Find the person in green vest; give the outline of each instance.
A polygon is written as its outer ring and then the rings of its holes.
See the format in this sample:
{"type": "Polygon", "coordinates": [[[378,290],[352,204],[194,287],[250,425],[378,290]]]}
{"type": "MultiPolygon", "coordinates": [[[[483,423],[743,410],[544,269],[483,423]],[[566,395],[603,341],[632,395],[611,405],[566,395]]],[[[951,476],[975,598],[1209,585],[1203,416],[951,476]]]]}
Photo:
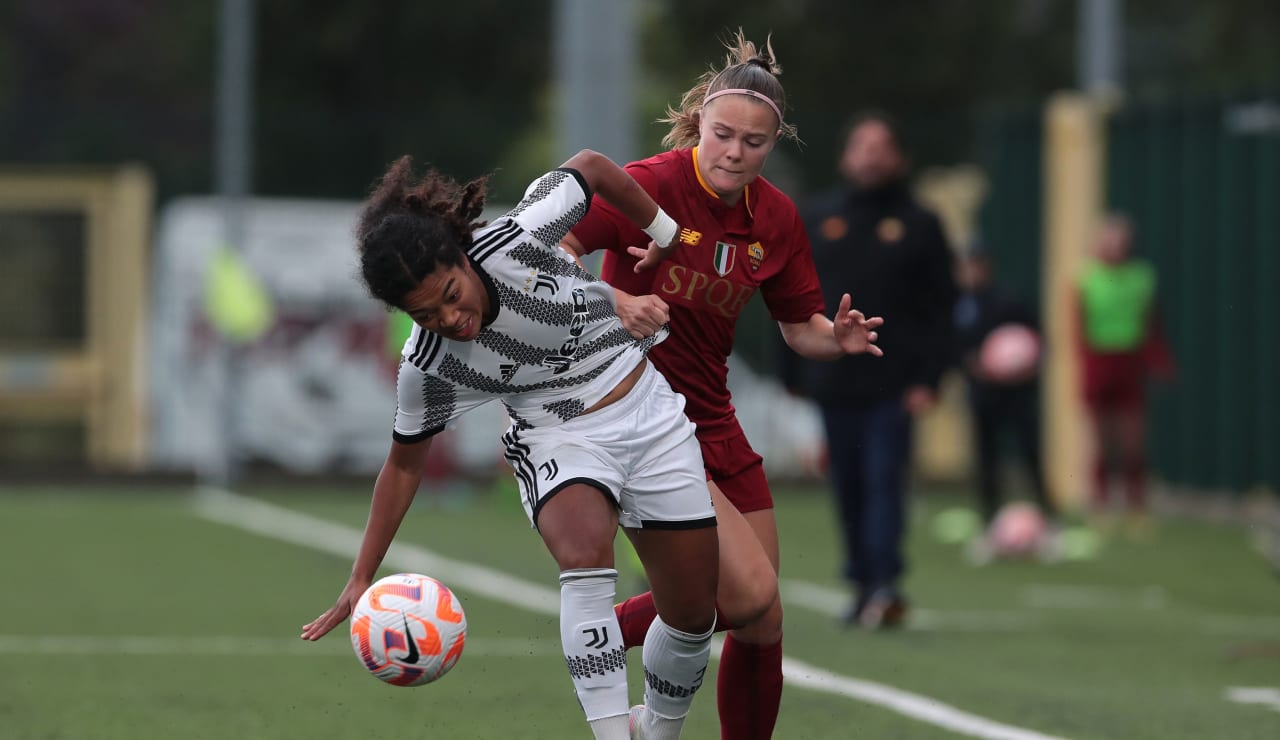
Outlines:
{"type": "Polygon", "coordinates": [[[1105,219],[1099,231],[1092,258],[1086,264],[1077,282],[1078,342],[1083,384],[1083,401],[1088,412],[1094,443],[1091,475],[1093,488],[1090,508],[1103,523],[1110,520],[1109,480],[1117,473],[1125,480],[1127,521],[1136,535],[1148,529],[1146,490],[1145,421],[1146,383],[1151,376],[1171,377],[1174,361],[1161,329],[1156,308],[1157,278],[1151,263],[1133,254],[1135,230],[1131,221],[1123,214],[1111,214],[1105,219]]]}

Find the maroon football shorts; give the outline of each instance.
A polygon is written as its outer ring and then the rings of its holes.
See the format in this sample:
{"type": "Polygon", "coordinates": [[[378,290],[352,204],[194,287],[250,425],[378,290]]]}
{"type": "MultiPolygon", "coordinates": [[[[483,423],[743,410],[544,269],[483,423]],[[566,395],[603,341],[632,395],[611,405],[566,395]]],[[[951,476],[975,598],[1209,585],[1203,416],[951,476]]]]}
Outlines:
{"type": "Polygon", "coordinates": [[[1144,407],[1146,371],[1145,359],[1141,352],[1124,352],[1120,353],[1084,353],[1081,370],[1083,374],[1085,404],[1093,412],[1140,410],[1144,407]]]}
{"type": "Polygon", "coordinates": [[[710,441],[700,440],[707,479],[715,483],[730,502],[742,513],[775,508],[763,467],[763,458],[753,450],[744,433],[727,439],[710,441]]]}

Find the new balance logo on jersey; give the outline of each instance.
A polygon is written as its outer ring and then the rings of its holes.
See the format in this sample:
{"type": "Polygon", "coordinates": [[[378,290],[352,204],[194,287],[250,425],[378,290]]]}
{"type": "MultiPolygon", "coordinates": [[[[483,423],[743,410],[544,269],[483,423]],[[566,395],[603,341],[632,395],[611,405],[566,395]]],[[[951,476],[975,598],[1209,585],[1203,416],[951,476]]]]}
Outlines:
{"type": "Polygon", "coordinates": [[[550,481],[558,475],[559,469],[558,463],[553,459],[539,466],[539,470],[543,472],[547,481],[550,481]]]}
{"type": "Polygon", "coordinates": [[[577,288],[572,292],[573,312],[569,329],[569,338],[565,340],[557,353],[546,356],[542,361],[543,365],[553,368],[555,373],[559,374],[568,370],[578,349],[581,336],[588,323],[588,309],[585,291],[581,288],[577,288]]]}
{"type": "Polygon", "coordinates": [[[592,638],[584,645],[589,648],[597,648],[601,649],[609,644],[609,638],[606,626],[601,628],[590,628],[582,631],[584,635],[589,634],[592,638]]]}
{"type": "Polygon", "coordinates": [[[702,233],[698,231],[686,228],[680,230],[679,237],[679,241],[684,244],[692,246],[695,246],[699,244],[702,237],[702,233]]]}
{"type": "Polygon", "coordinates": [[[554,296],[559,291],[559,283],[552,277],[547,275],[539,274],[537,278],[532,292],[536,294],[540,289],[545,288],[554,296]]]}

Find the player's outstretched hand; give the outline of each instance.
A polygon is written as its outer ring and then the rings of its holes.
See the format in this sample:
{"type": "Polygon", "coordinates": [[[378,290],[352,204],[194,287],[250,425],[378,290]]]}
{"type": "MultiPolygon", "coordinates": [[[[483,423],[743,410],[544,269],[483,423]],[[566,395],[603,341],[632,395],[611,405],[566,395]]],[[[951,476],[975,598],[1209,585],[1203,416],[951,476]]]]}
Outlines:
{"type": "Polygon", "coordinates": [[[654,268],[670,254],[671,248],[663,249],[651,240],[646,248],[635,246],[627,247],[627,253],[640,260],[634,267],[634,273],[640,273],[654,268]]]}
{"type": "Polygon", "coordinates": [[[842,297],[834,322],[833,330],[838,343],[847,354],[857,354],[865,352],[878,357],[883,355],[883,351],[875,344],[878,339],[878,333],[874,330],[884,323],[883,317],[866,318],[860,311],[851,308],[851,296],[846,292],[842,297]]]}
{"type": "Polygon", "coordinates": [[[317,618],[303,627],[301,635],[302,639],[312,641],[317,640],[347,619],[352,612],[355,605],[372,583],[358,580],[353,577],[347,583],[337,601],[334,605],[317,618]]]}
{"type": "Polygon", "coordinates": [[[634,339],[641,339],[654,335],[669,319],[669,310],[667,304],[659,297],[654,295],[634,296],[615,288],[616,304],[616,312],[624,327],[634,339]]]}

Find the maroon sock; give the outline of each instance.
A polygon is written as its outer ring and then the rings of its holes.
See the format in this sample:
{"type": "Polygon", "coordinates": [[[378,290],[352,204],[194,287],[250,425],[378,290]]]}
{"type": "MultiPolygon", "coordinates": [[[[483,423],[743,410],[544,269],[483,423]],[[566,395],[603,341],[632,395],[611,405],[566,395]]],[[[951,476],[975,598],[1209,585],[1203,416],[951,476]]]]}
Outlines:
{"type": "MultiPolygon", "coordinates": [[[[622,632],[625,649],[642,646],[651,623],[657,615],[652,592],[645,592],[615,605],[615,610],[622,632]]],[[[719,632],[736,629],[741,625],[733,625],[724,617],[717,604],[716,611],[717,621],[714,631],[719,632]]]]}
{"type": "Polygon", "coordinates": [[[642,646],[651,623],[657,615],[656,607],[653,600],[652,592],[645,592],[615,605],[615,611],[621,628],[625,649],[642,646]]]}
{"type": "Polygon", "coordinates": [[[722,740],[769,740],[772,736],[779,710],[783,685],[781,641],[768,647],[737,641],[729,634],[725,639],[718,669],[717,698],[722,740]]]}

